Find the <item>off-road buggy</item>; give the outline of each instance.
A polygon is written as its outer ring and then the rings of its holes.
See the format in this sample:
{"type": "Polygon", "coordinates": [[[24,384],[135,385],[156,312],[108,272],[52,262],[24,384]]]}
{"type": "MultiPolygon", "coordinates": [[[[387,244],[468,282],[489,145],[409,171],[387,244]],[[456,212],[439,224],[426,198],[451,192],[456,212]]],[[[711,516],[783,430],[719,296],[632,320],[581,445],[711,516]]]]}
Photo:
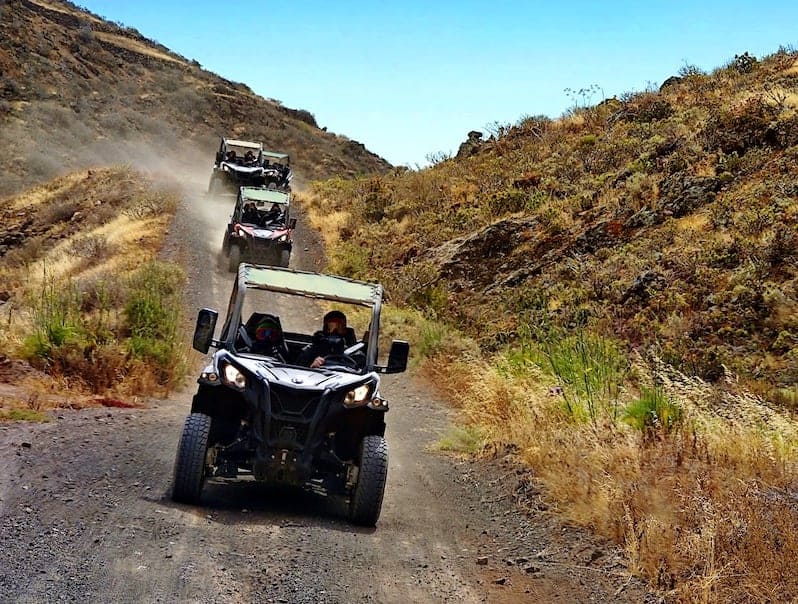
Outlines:
{"type": "Polygon", "coordinates": [[[290,191],[290,183],[293,178],[293,173],[290,166],[290,157],[288,154],[263,150],[264,186],[281,190],[290,191]]]}
{"type": "Polygon", "coordinates": [[[388,452],[384,432],[388,403],[380,395],[380,374],[405,371],[410,347],[404,341],[392,340],[386,366],[378,364],[382,286],[335,276],[270,267],[241,264],[219,338],[213,339],[218,313],[204,308],[198,314],[193,342],[194,349],[206,354],[211,346],[217,349],[198,379],[199,386],[180,439],[174,468],[173,499],[183,503],[198,504],[205,481],[224,482],[236,478],[297,486],[324,496],[344,498],[351,522],[374,526],[380,513],[387,476],[388,452]],[[312,316],[329,308],[344,309],[364,327],[364,339],[331,356],[316,370],[295,363],[321,332],[311,335],[307,327],[312,316]],[[257,352],[256,329],[267,316],[281,328],[268,351],[257,352]]]}
{"type": "Polygon", "coordinates": [[[292,233],[296,225],[296,219],[290,217],[290,193],[259,187],[240,187],[238,197],[224,236],[221,252],[221,258],[227,265],[231,272],[235,272],[242,261],[288,267],[292,248],[292,233]]]}
{"type": "Polygon", "coordinates": [[[208,194],[237,193],[239,186],[264,186],[282,190],[290,190],[290,182],[293,176],[290,167],[290,159],[287,154],[265,151],[262,143],[234,139],[222,138],[216,155],[208,189],[208,194]]]}

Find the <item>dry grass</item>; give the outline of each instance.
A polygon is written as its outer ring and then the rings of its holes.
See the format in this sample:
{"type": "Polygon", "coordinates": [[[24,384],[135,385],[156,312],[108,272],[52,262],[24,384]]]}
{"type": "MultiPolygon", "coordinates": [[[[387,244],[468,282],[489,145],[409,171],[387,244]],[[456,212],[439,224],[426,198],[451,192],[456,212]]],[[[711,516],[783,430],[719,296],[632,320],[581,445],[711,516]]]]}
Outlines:
{"type": "Polygon", "coordinates": [[[795,52],[782,52],[757,62],[739,60],[710,74],[693,73],[660,92],[633,93],[606,106],[576,108],[562,119],[530,118],[497,129],[498,137],[484,143],[477,155],[444,161],[422,171],[396,171],[382,177],[318,182],[307,205],[314,216],[336,216],[325,236],[332,267],[348,275],[382,281],[391,300],[423,315],[413,333],[413,354],[460,411],[463,422],[440,446],[476,454],[512,453],[535,472],[548,505],[570,520],[615,540],[627,550],[629,568],[674,601],[798,601],[795,567],[798,515],[793,493],[798,476],[798,429],[794,417],[798,379],[798,195],[791,175],[798,169],[798,125],[790,97],[778,89],[795,60],[795,52]],[[615,394],[599,397],[593,366],[569,381],[549,369],[533,348],[582,332],[614,344],[634,363],[603,385],[615,394]]]}
{"type": "Polygon", "coordinates": [[[679,601],[757,601],[779,593],[781,602],[798,597],[798,582],[793,575],[794,554],[798,551],[798,507],[794,503],[792,490],[798,479],[798,425],[788,416],[774,411],[751,395],[730,392],[710,410],[707,399],[712,386],[662,368],[668,393],[679,400],[687,414],[683,428],[669,436],[647,439],[621,422],[573,423],[562,411],[562,399],[539,370],[533,367],[523,375],[509,375],[500,359],[478,365],[439,357],[429,360],[426,367],[459,409],[471,441],[465,440],[463,447],[486,454],[513,449],[518,460],[534,470],[548,504],[568,521],[588,527],[620,544],[626,551],[630,571],[648,579],[655,588],[679,601]]]}
{"type": "Polygon", "coordinates": [[[102,21],[93,16],[82,11],[71,9],[69,6],[61,4],[57,4],[43,0],[29,0],[32,2],[47,9],[64,14],[72,15],[97,23],[102,23],[102,21]]]}
{"type": "Polygon", "coordinates": [[[121,274],[142,265],[153,258],[163,237],[159,233],[163,232],[169,221],[169,216],[140,220],[132,220],[125,216],[119,216],[106,224],[61,241],[41,258],[30,266],[28,284],[31,289],[39,286],[44,278],[63,278],[68,277],[87,278],[99,275],[121,274]],[[107,243],[107,247],[91,265],[87,267],[86,258],[73,252],[77,241],[92,237],[101,239],[107,243]]]}
{"type": "Polygon", "coordinates": [[[154,58],[175,63],[181,65],[188,64],[184,61],[157,50],[143,43],[125,36],[113,34],[105,32],[96,32],[94,35],[100,40],[143,55],[154,58]]]}
{"type": "MultiPolygon", "coordinates": [[[[5,215],[9,232],[16,232],[18,220],[28,225],[30,240],[23,240],[0,260],[0,275],[10,299],[4,308],[8,314],[0,330],[0,337],[5,349],[14,351],[54,378],[47,383],[65,393],[117,393],[130,396],[165,392],[180,382],[182,362],[179,358],[166,359],[170,349],[149,344],[145,337],[133,349],[128,341],[131,320],[124,307],[135,292],[135,283],[118,275],[135,275],[155,259],[178,199],[173,191],[156,189],[152,183],[126,167],[69,175],[11,199],[5,215]]],[[[178,276],[165,273],[154,276],[153,287],[174,287],[178,276]]],[[[173,317],[161,317],[159,307],[151,307],[148,329],[157,329],[158,321],[173,321],[173,317]]],[[[171,335],[151,333],[163,344],[171,335]]]]}
{"type": "Polygon", "coordinates": [[[40,208],[44,203],[49,203],[55,198],[64,195],[80,183],[85,180],[85,174],[76,172],[61,178],[33,188],[27,191],[24,195],[20,195],[10,198],[8,205],[9,208],[19,211],[40,208]]]}

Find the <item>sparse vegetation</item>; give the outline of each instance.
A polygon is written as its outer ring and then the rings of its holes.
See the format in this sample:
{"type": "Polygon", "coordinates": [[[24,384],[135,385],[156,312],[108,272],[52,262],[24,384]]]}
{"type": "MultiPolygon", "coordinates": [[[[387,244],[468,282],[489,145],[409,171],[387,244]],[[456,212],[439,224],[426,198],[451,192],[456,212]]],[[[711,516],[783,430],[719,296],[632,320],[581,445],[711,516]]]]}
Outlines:
{"type": "Polygon", "coordinates": [[[0,409],[0,421],[19,421],[42,422],[47,422],[51,420],[48,415],[40,411],[28,409],[0,409]]]}
{"type": "Polygon", "coordinates": [[[0,334],[5,346],[70,389],[98,393],[136,391],[140,395],[168,390],[179,384],[187,368],[178,331],[181,310],[180,295],[185,277],[178,267],[152,261],[178,200],[176,191],[156,189],[128,167],[70,175],[9,200],[4,216],[5,229],[0,235],[8,246],[0,263],[9,317],[0,334]],[[20,221],[34,238],[26,241],[7,235],[19,232],[20,221]],[[113,276],[122,269],[131,271],[128,281],[113,276]]]}
{"type": "Polygon", "coordinates": [[[798,193],[789,176],[798,170],[795,98],[783,92],[794,76],[798,53],[782,49],[759,60],[745,52],[711,74],[687,64],[665,86],[592,105],[593,87],[569,92],[574,107],[559,120],[521,119],[515,125],[497,124],[475,153],[416,171],[396,171],[378,178],[317,183],[309,207],[328,244],[332,270],[383,281],[393,302],[417,311],[412,339],[423,369],[436,377],[462,415],[462,425],[443,440],[442,448],[481,454],[512,451],[518,461],[532,467],[548,503],[564,516],[625,546],[630,570],[673,599],[683,601],[791,600],[798,597],[792,565],[798,519],[789,494],[798,477],[798,425],[793,418],[798,371],[794,334],[798,333],[797,247],[798,193]]]}

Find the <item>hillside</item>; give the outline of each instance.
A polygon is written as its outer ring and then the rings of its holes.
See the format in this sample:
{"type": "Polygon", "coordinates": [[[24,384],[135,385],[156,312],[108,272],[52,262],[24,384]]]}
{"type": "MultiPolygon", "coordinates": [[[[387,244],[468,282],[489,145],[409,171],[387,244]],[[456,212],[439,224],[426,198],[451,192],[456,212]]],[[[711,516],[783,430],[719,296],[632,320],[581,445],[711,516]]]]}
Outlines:
{"type": "Polygon", "coordinates": [[[626,569],[673,602],[794,601],[798,596],[795,561],[798,551],[798,514],[794,496],[798,475],[798,192],[797,52],[783,49],[761,61],[745,53],[710,74],[688,66],[660,87],[591,105],[581,102],[559,119],[526,116],[513,125],[499,125],[486,141],[473,132],[456,155],[422,171],[393,171],[385,176],[318,183],[309,209],[327,242],[332,272],[381,280],[398,310],[397,332],[412,341],[415,359],[457,408],[461,423],[439,445],[462,454],[506,457],[529,477],[514,495],[533,516],[544,510],[610,539],[625,549],[626,569]]]}
{"type": "Polygon", "coordinates": [[[0,195],[14,192],[72,168],[95,164],[124,163],[154,166],[164,157],[178,158],[209,173],[220,135],[264,141],[266,147],[291,153],[299,182],[317,178],[384,172],[389,166],[386,161],[366,150],[362,144],[319,128],[310,112],[283,106],[279,101],[258,97],[246,85],[229,81],[202,69],[199,64],[143,37],[137,30],[111,23],[60,0],[13,0],[0,6],[0,143],[7,151],[0,160],[0,195]]]}
{"type": "Polygon", "coordinates": [[[658,90],[633,93],[592,106],[576,106],[563,118],[525,117],[516,124],[499,127],[488,141],[473,137],[455,158],[447,159],[429,169],[318,187],[320,207],[339,211],[340,235],[335,254],[336,269],[386,280],[394,297],[422,309],[432,306],[437,316],[476,338],[487,353],[554,327],[572,329],[578,325],[621,341],[628,350],[654,354],[686,373],[716,382],[727,368],[759,393],[792,406],[798,403],[798,190],[794,179],[798,165],[798,67],[795,52],[782,51],[760,61],[746,54],[709,75],[690,68],[658,90]]]}

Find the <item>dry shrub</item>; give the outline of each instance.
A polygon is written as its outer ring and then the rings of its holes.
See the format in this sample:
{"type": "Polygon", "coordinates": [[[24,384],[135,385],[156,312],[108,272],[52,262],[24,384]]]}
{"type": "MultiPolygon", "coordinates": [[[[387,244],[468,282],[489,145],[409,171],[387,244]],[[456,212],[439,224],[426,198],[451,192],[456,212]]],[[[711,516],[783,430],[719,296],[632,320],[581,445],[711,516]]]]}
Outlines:
{"type": "Polygon", "coordinates": [[[51,178],[58,174],[62,167],[60,162],[54,157],[47,155],[34,154],[29,156],[25,162],[25,166],[28,173],[34,177],[41,180],[51,178]]]}
{"type": "Polygon", "coordinates": [[[106,310],[110,308],[120,308],[127,297],[127,284],[116,276],[106,272],[83,277],[78,280],[77,286],[81,294],[81,311],[88,314],[95,311],[106,310]]]}
{"type": "Polygon", "coordinates": [[[722,110],[708,120],[702,135],[707,150],[719,150],[726,154],[737,153],[741,155],[750,148],[770,144],[777,144],[775,132],[771,129],[771,124],[776,118],[778,114],[778,109],[773,107],[760,96],[754,96],[737,106],[722,110]]]}
{"type": "Polygon", "coordinates": [[[67,201],[50,203],[39,212],[38,221],[44,224],[55,224],[70,220],[79,209],[81,207],[77,202],[66,200],[67,201]]]}
{"type": "Polygon", "coordinates": [[[184,115],[199,118],[203,118],[210,108],[207,100],[193,88],[189,87],[184,87],[168,95],[168,105],[172,107],[184,115]]]}
{"type": "Polygon", "coordinates": [[[704,382],[664,376],[665,389],[683,404],[686,415],[681,428],[651,437],[604,417],[597,423],[575,423],[563,409],[560,392],[545,387],[546,379],[532,366],[520,367],[497,356],[492,364],[449,356],[437,356],[424,366],[458,407],[465,426],[461,431],[464,451],[481,452],[516,450],[520,460],[529,465],[542,485],[545,499],[566,519],[615,540],[626,551],[630,570],[646,579],[652,587],[683,601],[763,601],[777,593],[790,600],[798,596],[798,581],[791,572],[798,542],[798,513],[788,493],[798,477],[798,427],[789,428],[778,415],[764,410],[754,399],[729,392],[724,403],[713,403],[712,389],[704,382]]]}
{"type": "Polygon", "coordinates": [[[90,346],[81,350],[75,347],[64,347],[57,349],[49,369],[54,376],[70,376],[73,381],[78,380],[86,390],[95,393],[105,393],[114,389],[124,380],[128,371],[128,356],[126,351],[119,342],[109,342],[90,346]]]}
{"type": "Polygon", "coordinates": [[[40,259],[46,250],[47,242],[45,238],[41,237],[33,237],[28,239],[21,245],[9,251],[4,257],[4,264],[10,268],[19,268],[27,266],[35,262],[40,259]]]}
{"type": "Polygon", "coordinates": [[[100,235],[87,235],[87,236],[75,238],[70,242],[69,249],[70,253],[93,263],[99,262],[106,258],[113,253],[113,247],[108,241],[107,237],[100,235]]]}

